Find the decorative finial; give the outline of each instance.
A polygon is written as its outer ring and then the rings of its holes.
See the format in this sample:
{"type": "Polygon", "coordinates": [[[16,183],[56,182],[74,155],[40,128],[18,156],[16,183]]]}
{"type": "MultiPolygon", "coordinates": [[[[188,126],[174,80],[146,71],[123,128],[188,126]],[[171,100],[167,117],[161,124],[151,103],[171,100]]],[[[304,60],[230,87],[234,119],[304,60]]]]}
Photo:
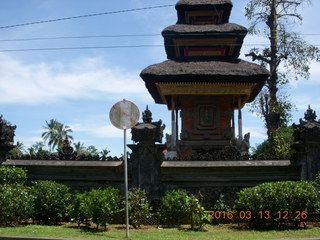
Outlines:
{"type": "Polygon", "coordinates": [[[142,114],[142,118],[144,123],[151,123],[152,119],[152,114],[150,110],[149,111],[148,106],[147,104],[146,109],[142,114]]]}
{"type": "Polygon", "coordinates": [[[308,111],[306,111],[304,119],[307,121],[315,121],[317,116],[315,111],[312,109],[311,110],[310,103],[307,110],[308,111]]]}

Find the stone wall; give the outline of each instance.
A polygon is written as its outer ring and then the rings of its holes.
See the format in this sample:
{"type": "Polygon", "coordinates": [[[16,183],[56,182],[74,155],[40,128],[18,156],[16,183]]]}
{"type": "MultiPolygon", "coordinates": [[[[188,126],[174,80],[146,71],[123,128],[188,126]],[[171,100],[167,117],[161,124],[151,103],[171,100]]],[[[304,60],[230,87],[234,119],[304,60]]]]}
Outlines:
{"type": "MultiPolygon", "coordinates": [[[[42,160],[8,160],[2,165],[21,167],[27,170],[28,177],[30,181],[37,180],[53,180],[68,185],[74,190],[78,190],[82,191],[94,188],[101,188],[109,186],[114,186],[124,192],[124,169],[122,161],[64,161],[42,160]]],[[[129,179],[131,182],[131,171],[129,168],[129,179]]]]}

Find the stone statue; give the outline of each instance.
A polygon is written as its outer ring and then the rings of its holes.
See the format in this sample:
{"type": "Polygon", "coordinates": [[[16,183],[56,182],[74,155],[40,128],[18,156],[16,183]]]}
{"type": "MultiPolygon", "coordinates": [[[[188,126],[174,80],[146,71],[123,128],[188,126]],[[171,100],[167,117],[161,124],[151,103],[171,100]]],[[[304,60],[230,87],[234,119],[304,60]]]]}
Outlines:
{"type": "Polygon", "coordinates": [[[241,141],[240,146],[240,151],[242,155],[246,153],[248,153],[250,146],[250,133],[246,133],[244,136],[244,139],[241,141]]]}
{"type": "MultiPolygon", "coordinates": [[[[67,158],[70,158],[73,152],[73,147],[71,146],[71,142],[68,138],[68,137],[67,135],[64,141],[63,139],[62,145],[63,143],[62,152],[63,156],[67,158]]],[[[60,155],[62,154],[60,153],[59,153],[60,155]]]]}
{"type": "Polygon", "coordinates": [[[178,157],[177,151],[175,149],[175,144],[172,140],[172,135],[168,134],[166,134],[166,143],[167,149],[164,153],[165,155],[165,159],[172,159],[178,157]]]}
{"type": "Polygon", "coordinates": [[[310,121],[311,122],[316,121],[316,118],[317,116],[315,111],[311,109],[310,104],[309,104],[308,108],[305,114],[303,115],[305,115],[304,118],[306,121],[310,121]]]}
{"type": "Polygon", "coordinates": [[[142,118],[144,123],[151,123],[152,121],[152,114],[150,110],[148,108],[148,104],[146,108],[146,109],[142,114],[142,118]]]}

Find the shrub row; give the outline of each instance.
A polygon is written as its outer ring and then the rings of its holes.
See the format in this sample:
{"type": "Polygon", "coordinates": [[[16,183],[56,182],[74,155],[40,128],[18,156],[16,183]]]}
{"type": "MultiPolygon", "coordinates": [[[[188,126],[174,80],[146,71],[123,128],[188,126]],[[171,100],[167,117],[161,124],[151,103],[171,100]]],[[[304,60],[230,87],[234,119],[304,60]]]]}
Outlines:
{"type": "Polygon", "coordinates": [[[70,206],[70,197],[69,188],[65,185],[49,181],[39,181],[33,183],[33,186],[25,186],[21,184],[4,184],[0,185],[0,224],[10,224],[25,220],[32,219],[38,221],[54,223],[61,220],[68,215],[68,206],[70,206]]]}
{"type": "MultiPolygon", "coordinates": [[[[20,169],[16,168],[0,167],[0,224],[8,224],[30,219],[37,221],[54,223],[60,221],[68,221],[72,219],[79,223],[88,223],[89,220],[96,224],[97,228],[101,225],[106,226],[113,221],[117,214],[124,214],[124,200],[119,190],[112,187],[71,195],[68,186],[50,181],[36,181],[29,187],[23,185],[26,179],[26,174],[20,169]]],[[[241,190],[233,207],[226,205],[221,195],[217,201],[210,210],[229,213],[225,217],[232,217],[241,213],[245,214],[243,218],[250,226],[270,227],[278,227],[284,223],[292,223],[297,225],[307,217],[307,213],[319,210],[318,191],[315,182],[296,181],[284,181],[261,184],[257,186],[241,190]]],[[[200,229],[209,220],[213,213],[204,210],[200,201],[194,196],[189,194],[184,190],[173,190],[167,192],[161,200],[160,208],[156,209],[162,225],[175,226],[188,222],[193,229],[200,229]]],[[[135,228],[139,228],[142,223],[142,219],[150,218],[152,210],[148,201],[145,191],[140,189],[130,189],[129,194],[129,200],[130,222],[135,228]]]]}

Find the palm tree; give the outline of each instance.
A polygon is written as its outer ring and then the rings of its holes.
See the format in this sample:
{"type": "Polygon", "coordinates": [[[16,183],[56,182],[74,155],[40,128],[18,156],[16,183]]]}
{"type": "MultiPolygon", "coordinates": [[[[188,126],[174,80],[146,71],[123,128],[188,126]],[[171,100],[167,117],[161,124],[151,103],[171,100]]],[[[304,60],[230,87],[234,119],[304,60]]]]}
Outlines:
{"type": "Polygon", "coordinates": [[[74,149],[77,153],[77,155],[85,154],[86,152],[86,148],[83,143],[79,142],[78,143],[74,143],[74,145],[73,143],[74,149]]]}
{"type": "Polygon", "coordinates": [[[46,122],[46,126],[43,126],[46,131],[43,134],[42,132],[42,136],[45,142],[48,140],[48,146],[50,147],[50,151],[53,151],[58,145],[58,147],[62,145],[62,141],[67,137],[73,140],[73,137],[68,134],[72,132],[72,129],[71,131],[70,126],[66,125],[63,124],[54,119],[52,119],[48,122],[47,120],[46,122]]]}
{"type": "Polygon", "coordinates": [[[12,151],[11,149],[9,153],[11,154],[13,158],[19,159],[23,154],[27,153],[25,149],[25,147],[23,143],[24,142],[17,141],[15,148],[12,149],[12,151]]]}

